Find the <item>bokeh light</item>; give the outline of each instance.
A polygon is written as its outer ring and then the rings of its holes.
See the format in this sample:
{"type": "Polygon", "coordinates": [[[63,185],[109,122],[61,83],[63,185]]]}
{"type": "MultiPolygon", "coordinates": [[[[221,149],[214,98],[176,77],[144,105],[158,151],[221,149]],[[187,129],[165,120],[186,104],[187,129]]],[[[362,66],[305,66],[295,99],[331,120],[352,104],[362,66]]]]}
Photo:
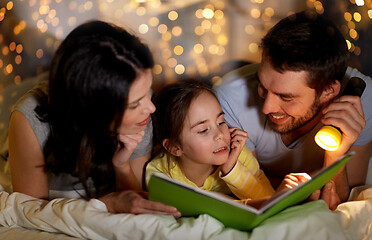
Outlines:
{"type": "Polygon", "coordinates": [[[169,20],[174,21],[178,18],[178,13],[175,11],[170,11],[168,14],[168,16],[169,20]]]}
{"type": "Polygon", "coordinates": [[[214,15],[214,11],[213,10],[209,8],[205,8],[202,13],[203,17],[207,19],[212,19],[214,15]]]}
{"type": "Polygon", "coordinates": [[[184,50],[182,46],[178,45],[174,47],[174,53],[177,55],[181,55],[182,54],[184,50]]]}
{"type": "Polygon", "coordinates": [[[149,28],[147,24],[141,24],[139,27],[139,32],[142,34],[144,34],[148,32],[149,28]]]}
{"type": "Polygon", "coordinates": [[[184,73],[185,72],[185,68],[182,64],[178,64],[177,66],[176,64],[175,71],[176,73],[180,75],[184,73]]]}
{"type": "MultiPolygon", "coordinates": [[[[64,37],[77,25],[89,19],[100,18],[130,29],[149,45],[154,54],[156,64],[153,71],[157,78],[175,78],[179,75],[188,74],[196,74],[206,77],[220,70],[223,63],[230,60],[242,59],[253,62],[260,61],[259,43],[261,38],[279,19],[297,11],[296,7],[284,9],[284,4],[271,0],[232,1],[220,0],[212,0],[191,2],[184,0],[171,1],[151,0],[73,0],[69,1],[55,0],[1,0],[0,11],[0,23],[9,27],[10,35],[0,31],[0,80],[7,74],[7,81],[20,82],[24,77],[22,69],[29,67],[30,63],[38,62],[40,66],[32,66],[36,73],[50,62],[52,54],[57,48],[64,37]],[[22,40],[35,29],[38,39],[22,40]],[[19,14],[17,8],[28,9],[27,14],[19,14]],[[19,19],[10,18],[15,11],[19,19]]],[[[337,3],[338,11],[342,8],[340,28],[345,37],[349,51],[356,56],[363,56],[366,50],[359,42],[371,24],[372,14],[372,0],[351,0],[337,3]]],[[[327,9],[326,0],[304,0],[304,6],[309,9],[314,9],[319,13],[324,13],[327,9]]],[[[0,82],[0,91],[6,85],[0,82]]],[[[216,83],[220,80],[216,77],[212,80],[216,83]]]]}

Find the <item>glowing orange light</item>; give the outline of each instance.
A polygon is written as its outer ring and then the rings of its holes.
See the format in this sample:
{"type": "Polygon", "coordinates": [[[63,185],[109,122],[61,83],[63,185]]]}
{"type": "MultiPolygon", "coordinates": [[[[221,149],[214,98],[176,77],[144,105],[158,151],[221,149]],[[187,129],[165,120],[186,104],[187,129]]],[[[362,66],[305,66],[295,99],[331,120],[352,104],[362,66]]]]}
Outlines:
{"type": "Polygon", "coordinates": [[[41,59],[42,58],[44,53],[42,49],[38,49],[36,52],[36,54],[37,58],[41,59]]]}
{"type": "Polygon", "coordinates": [[[174,53],[177,55],[181,55],[182,54],[184,50],[182,46],[178,45],[174,47],[174,53]]]}
{"type": "Polygon", "coordinates": [[[19,55],[18,54],[15,58],[15,62],[16,64],[20,64],[22,61],[22,57],[19,55]]]}
{"type": "Polygon", "coordinates": [[[6,8],[7,6],[7,10],[11,10],[13,7],[13,3],[14,2],[10,1],[8,2],[6,8]]]}
{"type": "Polygon", "coordinates": [[[209,8],[205,8],[202,13],[203,17],[207,19],[209,19],[213,18],[214,14],[214,11],[213,10],[209,8]]]}
{"type": "Polygon", "coordinates": [[[5,71],[9,74],[12,73],[13,69],[13,66],[10,64],[9,64],[5,67],[5,71]]]}
{"type": "Polygon", "coordinates": [[[175,68],[175,72],[180,75],[184,73],[185,72],[185,68],[182,64],[178,64],[175,68]]]}
{"type": "Polygon", "coordinates": [[[315,136],[315,141],[318,145],[324,149],[329,151],[333,151],[337,150],[340,144],[341,140],[341,132],[337,129],[335,127],[329,126],[323,126],[318,132],[315,136]]]}
{"type": "Polygon", "coordinates": [[[175,11],[170,11],[168,14],[168,19],[172,21],[175,21],[178,17],[178,13],[175,11]]]}
{"type": "Polygon", "coordinates": [[[154,74],[158,75],[162,73],[162,69],[161,65],[157,64],[156,64],[153,69],[154,74]]]}

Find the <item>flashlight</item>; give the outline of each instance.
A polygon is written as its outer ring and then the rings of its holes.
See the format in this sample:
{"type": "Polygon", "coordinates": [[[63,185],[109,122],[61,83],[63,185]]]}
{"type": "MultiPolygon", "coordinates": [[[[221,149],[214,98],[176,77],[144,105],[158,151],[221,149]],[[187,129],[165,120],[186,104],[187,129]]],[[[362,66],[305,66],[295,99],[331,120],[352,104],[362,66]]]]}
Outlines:
{"type": "MultiPolygon", "coordinates": [[[[340,144],[341,140],[341,130],[338,128],[330,125],[326,125],[321,128],[317,133],[314,138],[315,142],[322,148],[329,151],[333,151],[337,150],[340,144]]],[[[341,96],[346,95],[357,96],[361,97],[362,94],[366,86],[366,83],[360,78],[356,77],[352,77],[347,84],[341,96]]]]}

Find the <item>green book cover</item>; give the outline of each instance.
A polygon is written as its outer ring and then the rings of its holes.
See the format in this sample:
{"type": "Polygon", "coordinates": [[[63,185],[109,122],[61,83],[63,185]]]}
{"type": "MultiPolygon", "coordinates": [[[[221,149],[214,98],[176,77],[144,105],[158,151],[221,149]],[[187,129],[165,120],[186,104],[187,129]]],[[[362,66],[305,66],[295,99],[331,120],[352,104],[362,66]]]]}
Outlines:
{"type": "Polygon", "coordinates": [[[180,211],[184,217],[196,217],[201,214],[208,214],[222,222],[227,227],[235,228],[241,230],[250,230],[266,219],[289,207],[300,203],[307,199],[314,191],[321,188],[332,179],[335,174],[345,165],[348,160],[352,157],[353,153],[344,156],[328,167],[323,169],[316,174],[312,176],[312,179],[297,186],[291,189],[274,196],[267,201],[258,209],[233,200],[218,193],[204,190],[176,181],[162,174],[155,174],[151,176],[149,184],[149,194],[148,196],[150,200],[159,202],[176,207],[180,211]]]}

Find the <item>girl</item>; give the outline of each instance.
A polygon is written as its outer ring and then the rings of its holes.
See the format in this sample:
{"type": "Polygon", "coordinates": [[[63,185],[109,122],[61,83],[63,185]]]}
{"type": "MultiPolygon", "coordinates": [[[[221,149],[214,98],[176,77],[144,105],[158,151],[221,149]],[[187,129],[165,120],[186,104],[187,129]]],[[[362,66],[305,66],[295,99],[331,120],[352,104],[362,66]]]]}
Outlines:
{"type": "Polygon", "coordinates": [[[151,149],[152,129],[149,115],[156,110],[151,100],[150,88],[152,84],[151,69],[154,65],[151,53],[146,45],[142,44],[139,39],[121,28],[99,21],[93,21],[75,28],[61,44],[53,59],[50,71],[49,81],[41,84],[24,96],[16,105],[11,115],[9,130],[9,158],[13,190],[27,194],[37,198],[50,199],[57,197],[72,197],[97,198],[105,203],[109,212],[154,213],[181,216],[175,208],[146,200],[143,194],[132,190],[140,190],[141,186],[137,179],[141,179],[143,163],[148,160],[151,149]]]}
{"type": "MultiPolygon", "coordinates": [[[[157,110],[153,117],[155,133],[155,145],[162,147],[161,153],[147,164],[146,171],[146,181],[149,181],[151,174],[158,172],[163,173],[175,179],[203,189],[228,194],[232,193],[240,199],[255,199],[271,197],[275,191],[260,168],[256,159],[245,145],[247,133],[237,128],[229,128],[224,120],[224,113],[213,91],[207,85],[200,81],[183,81],[166,86],[153,100],[157,110]]],[[[292,185],[296,185],[296,176],[292,185]]],[[[289,178],[285,184],[291,184],[289,178]]],[[[283,184],[280,189],[286,188],[283,184]]]]}

